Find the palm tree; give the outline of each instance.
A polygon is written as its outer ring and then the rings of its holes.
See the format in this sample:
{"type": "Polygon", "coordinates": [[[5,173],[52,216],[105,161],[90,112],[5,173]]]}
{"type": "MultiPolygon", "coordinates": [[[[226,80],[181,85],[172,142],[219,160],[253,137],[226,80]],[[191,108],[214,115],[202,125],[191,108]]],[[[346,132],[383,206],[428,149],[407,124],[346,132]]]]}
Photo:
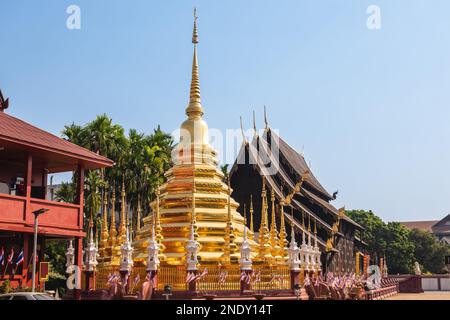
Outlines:
{"type": "Polygon", "coordinates": [[[99,211],[101,206],[101,197],[99,191],[100,186],[102,182],[100,178],[99,172],[95,170],[91,170],[87,172],[86,178],[85,189],[86,189],[85,196],[85,212],[89,213],[89,221],[95,221],[96,215],[99,211]]]}
{"type": "Polygon", "coordinates": [[[62,182],[60,187],[55,193],[55,197],[56,201],[61,202],[70,203],[74,203],[76,195],[76,191],[75,184],[71,182],[62,182]]]}

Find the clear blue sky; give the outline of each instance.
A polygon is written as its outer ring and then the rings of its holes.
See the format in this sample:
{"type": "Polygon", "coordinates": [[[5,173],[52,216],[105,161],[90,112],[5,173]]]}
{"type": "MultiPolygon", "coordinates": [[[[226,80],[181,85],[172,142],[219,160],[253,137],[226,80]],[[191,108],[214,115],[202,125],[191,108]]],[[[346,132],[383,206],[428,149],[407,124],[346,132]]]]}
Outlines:
{"type": "Polygon", "coordinates": [[[83,124],[104,112],[126,128],[133,128],[150,133],[159,123],[166,132],[176,129],[183,120],[187,102],[192,58],[192,7],[198,7],[200,35],[199,56],[202,97],[209,127],[222,129],[239,127],[239,115],[244,117],[246,126],[251,127],[251,111],[257,109],[258,125],[262,126],[263,105],[268,105],[270,125],[280,130],[280,134],[299,151],[305,146],[305,157],[312,162],[313,170],[328,191],[340,190],[336,206],[344,205],[348,208],[372,209],[385,220],[439,219],[450,212],[450,4],[447,0],[422,1],[401,0],[219,1],[203,1],[47,0],[31,1],[1,1],[0,8],[0,86],[11,101],[9,113],[59,135],[64,125],[73,122],[83,124]],[[81,7],[81,30],[70,31],[66,27],[66,7],[75,3],[81,7]],[[371,3],[381,7],[381,30],[368,30],[366,9],[371,3]]]}

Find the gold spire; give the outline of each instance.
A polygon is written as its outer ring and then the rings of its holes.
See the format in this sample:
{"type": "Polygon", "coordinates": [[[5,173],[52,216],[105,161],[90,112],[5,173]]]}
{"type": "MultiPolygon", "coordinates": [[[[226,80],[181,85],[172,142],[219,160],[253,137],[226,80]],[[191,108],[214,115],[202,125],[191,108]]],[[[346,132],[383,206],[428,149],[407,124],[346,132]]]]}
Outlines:
{"type": "Polygon", "coordinates": [[[272,260],[271,247],[269,243],[270,239],[269,228],[268,230],[267,221],[268,219],[267,214],[268,208],[266,202],[267,198],[265,182],[265,177],[263,176],[261,198],[262,198],[261,213],[261,222],[258,239],[259,245],[259,255],[261,260],[272,260]]]}
{"type": "Polygon", "coordinates": [[[275,205],[275,196],[273,188],[271,191],[271,221],[270,238],[270,242],[272,249],[272,255],[278,259],[282,258],[281,257],[280,253],[280,249],[278,237],[278,233],[276,224],[275,205]]]}
{"type": "Polygon", "coordinates": [[[250,196],[250,231],[251,231],[250,235],[250,239],[253,240],[254,238],[254,224],[253,215],[254,211],[253,207],[252,194],[250,196]]]}
{"type": "Polygon", "coordinates": [[[110,246],[113,247],[115,246],[116,239],[117,233],[116,229],[115,216],[115,203],[116,199],[115,192],[115,187],[114,185],[112,189],[111,202],[111,214],[110,229],[109,234],[110,246]]]}
{"type": "Polygon", "coordinates": [[[102,250],[101,249],[101,254],[104,255],[104,251],[108,245],[108,220],[107,222],[108,216],[108,211],[107,209],[108,205],[107,192],[105,187],[103,194],[102,199],[103,210],[102,225],[100,246],[102,250]]]}
{"type": "Polygon", "coordinates": [[[141,227],[141,209],[141,203],[140,196],[138,193],[137,206],[137,215],[136,228],[136,232],[139,232],[141,227]]]}
{"type": "Polygon", "coordinates": [[[194,9],[194,27],[193,31],[192,42],[194,45],[194,52],[192,68],[192,73],[190,93],[190,99],[189,104],[186,110],[186,113],[189,119],[198,118],[202,117],[203,113],[203,109],[201,103],[200,85],[199,76],[199,69],[197,57],[198,32],[197,27],[197,21],[198,17],[196,14],[196,9],[194,9]]]}
{"type": "Polygon", "coordinates": [[[229,256],[230,262],[236,262],[237,258],[231,255],[235,254],[238,248],[235,242],[235,236],[234,229],[232,221],[231,198],[231,192],[230,179],[228,179],[228,194],[227,207],[228,211],[227,224],[227,231],[226,240],[229,253],[228,251],[226,255],[227,256],[229,256]]]}
{"type": "Polygon", "coordinates": [[[160,247],[160,249],[159,254],[160,252],[161,256],[166,246],[162,243],[163,239],[161,222],[160,215],[160,191],[159,184],[156,189],[156,202],[155,206],[156,206],[153,216],[153,222],[155,226],[155,234],[156,232],[155,238],[160,247]]]}
{"type": "Polygon", "coordinates": [[[191,211],[192,209],[191,216],[191,223],[193,227],[194,231],[194,240],[197,240],[199,235],[198,234],[198,229],[196,221],[196,211],[195,213],[196,206],[195,195],[196,191],[195,182],[193,184],[192,198],[192,202],[191,207],[192,205],[191,211]]]}
{"type": "Polygon", "coordinates": [[[119,230],[119,245],[122,245],[125,241],[127,236],[126,231],[126,219],[125,215],[126,201],[126,194],[125,187],[124,176],[122,176],[122,180],[121,201],[121,218],[119,230]]]}
{"type": "Polygon", "coordinates": [[[288,243],[286,230],[285,226],[284,211],[284,200],[280,199],[280,226],[279,241],[281,249],[281,253],[283,258],[287,258],[288,254],[288,243]]]}

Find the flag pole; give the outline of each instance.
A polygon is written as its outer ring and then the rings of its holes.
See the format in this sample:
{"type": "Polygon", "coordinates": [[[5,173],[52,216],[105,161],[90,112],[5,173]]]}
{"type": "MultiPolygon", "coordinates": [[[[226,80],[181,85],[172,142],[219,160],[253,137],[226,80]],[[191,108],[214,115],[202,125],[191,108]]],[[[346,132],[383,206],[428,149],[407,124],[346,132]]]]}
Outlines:
{"type": "Polygon", "coordinates": [[[6,272],[9,265],[9,258],[6,265],[6,266],[3,273],[3,277],[5,277],[6,272]]]}

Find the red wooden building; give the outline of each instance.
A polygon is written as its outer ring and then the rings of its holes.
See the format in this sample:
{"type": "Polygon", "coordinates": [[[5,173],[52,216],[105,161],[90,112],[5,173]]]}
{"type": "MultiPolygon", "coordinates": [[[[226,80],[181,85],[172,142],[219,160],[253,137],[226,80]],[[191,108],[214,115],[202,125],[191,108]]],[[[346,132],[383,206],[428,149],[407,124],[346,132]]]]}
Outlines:
{"type": "Polygon", "coordinates": [[[40,209],[50,210],[39,217],[38,242],[38,261],[43,261],[46,239],[73,239],[76,250],[75,264],[82,266],[82,240],[85,235],[83,227],[84,175],[86,170],[113,166],[112,161],[58,137],[5,113],[4,108],[0,107],[0,254],[4,247],[4,264],[0,263],[0,283],[9,278],[14,287],[20,283],[31,286],[31,262],[33,246],[34,218],[33,212],[40,209]],[[77,197],[75,203],[65,203],[46,200],[47,175],[62,172],[76,172],[77,180],[77,197]],[[24,262],[16,268],[19,254],[23,250],[24,262]],[[7,258],[14,249],[13,265],[7,264],[7,258]]]}

